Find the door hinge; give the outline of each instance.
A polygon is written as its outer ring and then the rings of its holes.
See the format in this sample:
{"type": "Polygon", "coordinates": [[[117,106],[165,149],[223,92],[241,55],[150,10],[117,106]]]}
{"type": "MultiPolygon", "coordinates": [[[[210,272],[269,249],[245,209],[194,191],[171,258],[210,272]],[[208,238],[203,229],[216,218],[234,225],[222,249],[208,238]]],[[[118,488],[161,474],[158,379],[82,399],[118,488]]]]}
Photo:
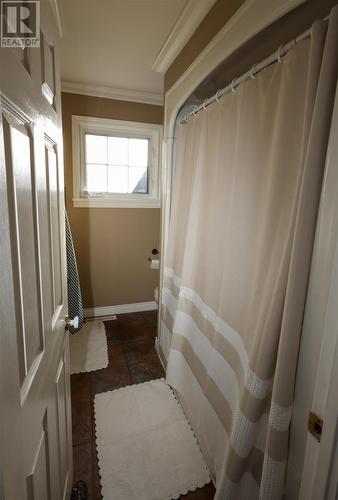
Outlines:
{"type": "Polygon", "coordinates": [[[323,419],[313,412],[309,412],[308,423],[308,430],[317,441],[320,442],[322,432],[323,424],[323,419]]]}

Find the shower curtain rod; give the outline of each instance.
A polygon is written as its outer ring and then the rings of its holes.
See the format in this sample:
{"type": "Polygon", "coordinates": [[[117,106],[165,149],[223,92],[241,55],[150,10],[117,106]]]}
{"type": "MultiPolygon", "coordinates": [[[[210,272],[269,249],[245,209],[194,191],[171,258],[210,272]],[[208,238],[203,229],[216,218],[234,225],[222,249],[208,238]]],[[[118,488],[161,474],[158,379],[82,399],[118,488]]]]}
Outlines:
{"type": "MultiPolygon", "coordinates": [[[[183,117],[179,122],[180,125],[185,124],[190,117],[194,116],[214,102],[219,100],[223,95],[230,91],[236,92],[236,87],[247,79],[251,78],[255,79],[257,74],[261,72],[262,70],[276,62],[282,63],[282,57],[297,44],[311,36],[312,26],[294,39],[284,45],[281,45],[278,50],[259,63],[254,64],[251,69],[238,78],[233,79],[231,83],[225,87],[219,90],[212,96],[204,100],[203,103],[197,106],[183,117]]],[[[327,20],[328,16],[323,19],[323,20],[327,20]]]]}

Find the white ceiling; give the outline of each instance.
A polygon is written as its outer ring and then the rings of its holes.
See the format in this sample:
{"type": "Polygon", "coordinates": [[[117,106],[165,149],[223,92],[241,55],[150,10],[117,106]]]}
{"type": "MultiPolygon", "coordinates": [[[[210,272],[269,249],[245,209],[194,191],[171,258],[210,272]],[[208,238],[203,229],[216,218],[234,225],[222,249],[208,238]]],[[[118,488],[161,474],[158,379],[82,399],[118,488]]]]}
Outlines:
{"type": "MultiPolygon", "coordinates": [[[[61,77],[64,82],[73,82],[93,86],[101,86],[120,89],[141,91],[159,94],[163,94],[163,76],[151,69],[153,62],[187,4],[189,0],[61,0],[60,5],[63,31],[64,35],[61,40],[61,77]]],[[[193,0],[198,4],[200,0],[193,0]]]]}

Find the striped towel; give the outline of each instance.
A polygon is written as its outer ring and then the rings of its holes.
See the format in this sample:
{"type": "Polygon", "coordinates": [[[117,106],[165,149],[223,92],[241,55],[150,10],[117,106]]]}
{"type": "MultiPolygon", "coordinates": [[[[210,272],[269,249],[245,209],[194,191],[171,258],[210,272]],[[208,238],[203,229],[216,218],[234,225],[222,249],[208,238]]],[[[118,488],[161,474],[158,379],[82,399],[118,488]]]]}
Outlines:
{"type": "Polygon", "coordinates": [[[78,271],[72,235],[66,210],[65,213],[66,244],[67,272],[67,279],[68,301],[68,313],[70,320],[77,316],[79,317],[79,324],[78,328],[70,327],[69,330],[71,334],[78,332],[82,327],[84,323],[84,318],[82,298],[78,271]]]}

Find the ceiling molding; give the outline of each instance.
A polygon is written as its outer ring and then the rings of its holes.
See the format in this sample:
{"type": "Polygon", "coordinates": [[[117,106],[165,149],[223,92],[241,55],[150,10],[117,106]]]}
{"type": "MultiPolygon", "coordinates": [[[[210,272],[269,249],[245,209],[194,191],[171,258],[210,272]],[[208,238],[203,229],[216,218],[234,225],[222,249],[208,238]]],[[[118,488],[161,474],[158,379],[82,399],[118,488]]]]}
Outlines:
{"type": "Polygon", "coordinates": [[[75,82],[61,81],[61,88],[62,92],[86,95],[89,96],[100,97],[118,100],[156,105],[164,105],[164,95],[151,92],[135,90],[131,90],[95,85],[88,85],[75,82]]]}
{"type": "Polygon", "coordinates": [[[60,7],[59,0],[50,0],[50,3],[52,7],[53,12],[57,26],[58,32],[60,37],[62,38],[64,35],[64,31],[61,13],[60,7]]]}
{"type": "Polygon", "coordinates": [[[189,40],[195,31],[212,7],[216,0],[189,0],[186,4],[156,57],[152,65],[152,69],[157,72],[164,74],[189,40]]]}

